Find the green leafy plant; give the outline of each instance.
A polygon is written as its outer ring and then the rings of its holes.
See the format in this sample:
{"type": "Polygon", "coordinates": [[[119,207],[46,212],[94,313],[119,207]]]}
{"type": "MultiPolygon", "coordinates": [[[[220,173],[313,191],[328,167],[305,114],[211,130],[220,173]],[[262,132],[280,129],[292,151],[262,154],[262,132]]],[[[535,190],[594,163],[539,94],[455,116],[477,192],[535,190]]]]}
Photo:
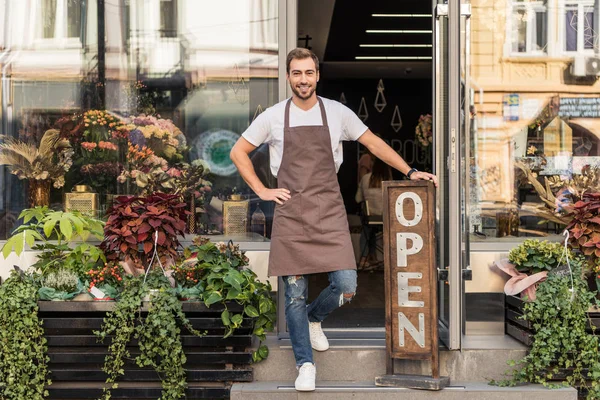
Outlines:
{"type": "Polygon", "coordinates": [[[582,270],[585,260],[579,257],[571,261],[573,272],[573,282],[570,275],[550,273],[547,280],[539,285],[536,294],[536,301],[524,305],[524,319],[533,323],[535,333],[532,347],[527,355],[518,362],[513,361],[508,364],[517,368],[509,373],[510,379],[491,383],[503,386],[512,386],[525,382],[542,384],[549,387],[557,387],[548,381],[562,369],[570,369],[564,383],[587,390],[587,399],[600,399],[600,355],[598,351],[599,341],[597,336],[587,333],[586,329],[589,319],[586,311],[594,302],[595,293],[589,291],[586,282],[582,277],[582,270]]]}
{"type": "Polygon", "coordinates": [[[23,218],[23,225],[19,226],[3,246],[2,253],[6,259],[13,250],[18,256],[23,252],[25,242],[34,250],[42,252],[38,255],[38,261],[32,266],[45,275],[50,272],[66,267],[76,272],[81,276],[84,269],[100,260],[104,260],[104,256],[98,248],[85,242],[92,236],[103,239],[103,221],[83,215],[78,212],[66,212],[50,210],[46,207],[35,207],[35,208],[23,210],[18,218],[23,218]],[[68,243],[73,240],[80,240],[84,241],[72,249],[68,243]]]}
{"type": "Polygon", "coordinates": [[[37,291],[38,287],[32,276],[13,271],[10,276],[0,287],[0,352],[0,399],[11,400],[41,400],[48,396],[48,392],[43,387],[51,383],[48,377],[48,366],[47,345],[42,326],[42,322],[38,317],[37,291]]]}
{"type": "Polygon", "coordinates": [[[106,383],[110,385],[104,389],[102,400],[111,399],[111,389],[118,388],[117,379],[124,374],[124,362],[132,356],[127,348],[132,337],[138,340],[140,353],[136,358],[137,365],[141,367],[153,367],[161,377],[163,390],[161,397],[162,400],[183,398],[187,386],[184,365],[186,361],[180,337],[181,332],[180,325],[184,326],[192,334],[199,336],[205,335],[194,329],[182,310],[182,306],[162,271],[152,271],[148,275],[148,279],[144,282],[144,276],[127,277],[124,289],[115,308],[104,320],[101,331],[94,332],[102,340],[106,339],[109,335],[113,335],[103,369],[108,376],[106,383]],[[150,292],[148,315],[143,319],[141,312],[142,298],[150,292]]]}
{"type": "Polygon", "coordinates": [[[512,249],[509,253],[509,261],[514,264],[519,272],[523,272],[531,275],[543,271],[550,271],[559,266],[561,262],[566,262],[563,255],[564,249],[563,244],[556,242],[541,241],[533,239],[529,239],[512,249]]]}
{"type": "Polygon", "coordinates": [[[276,306],[271,296],[271,287],[269,283],[263,283],[258,280],[256,275],[251,269],[243,269],[248,263],[248,258],[239,249],[239,245],[221,243],[215,244],[204,238],[195,238],[194,245],[188,251],[195,253],[206,275],[204,279],[206,284],[203,294],[204,303],[208,307],[217,303],[223,304],[226,308],[221,315],[222,321],[226,328],[225,338],[231,335],[241,326],[244,314],[254,319],[254,326],[253,333],[260,341],[258,349],[253,353],[253,361],[258,362],[268,357],[268,348],[262,343],[266,338],[266,332],[273,330],[276,316],[276,306]],[[244,307],[243,314],[231,314],[227,306],[227,301],[234,301],[244,307]]]}
{"type": "Polygon", "coordinates": [[[158,235],[156,250],[159,256],[165,261],[170,258],[175,260],[178,256],[177,250],[180,245],[178,237],[184,235],[186,211],[185,210],[186,204],[180,201],[179,196],[156,193],[146,197],[124,196],[117,197],[113,206],[108,212],[109,217],[105,227],[105,238],[101,246],[110,259],[124,259],[128,257],[138,265],[144,265],[147,257],[154,248],[155,238],[155,231],[158,235]],[[143,250],[140,256],[139,248],[143,250]]]}

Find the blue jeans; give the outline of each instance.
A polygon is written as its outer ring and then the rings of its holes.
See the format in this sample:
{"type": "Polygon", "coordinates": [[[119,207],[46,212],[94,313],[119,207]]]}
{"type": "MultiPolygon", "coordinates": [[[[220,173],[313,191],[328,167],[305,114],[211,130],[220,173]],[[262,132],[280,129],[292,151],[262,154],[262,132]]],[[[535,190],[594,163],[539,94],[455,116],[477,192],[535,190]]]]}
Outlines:
{"type": "Polygon", "coordinates": [[[309,306],[306,302],[308,297],[308,283],[306,277],[302,275],[294,276],[283,276],[285,295],[285,315],[297,367],[307,362],[314,364],[309,331],[309,322],[322,322],[332,311],[346,303],[350,302],[356,291],[357,283],[356,269],[332,271],[328,273],[330,283],[309,306]]]}

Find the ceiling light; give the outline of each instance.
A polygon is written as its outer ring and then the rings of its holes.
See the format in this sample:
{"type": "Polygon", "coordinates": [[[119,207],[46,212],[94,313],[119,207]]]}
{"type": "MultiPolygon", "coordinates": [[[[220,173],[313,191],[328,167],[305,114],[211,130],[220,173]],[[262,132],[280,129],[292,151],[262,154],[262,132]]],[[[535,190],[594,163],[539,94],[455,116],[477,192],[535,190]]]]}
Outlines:
{"type": "Polygon", "coordinates": [[[355,59],[358,60],[432,60],[432,56],[356,56],[355,59]]]}
{"type": "Polygon", "coordinates": [[[405,34],[419,34],[432,33],[432,30],[366,30],[366,33],[374,33],[395,34],[400,34],[398,33],[405,34]]]}
{"type": "Polygon", "coordinates": [[[431,18],[433,14],[372,14],[372,17],[383,17],[402,18],[431,18]]]}
{"type": "Polygon", "coordinates": [[[361,44],[358,46],[365,48],[430,48],[433,46],[430,44],[361,44]]]}

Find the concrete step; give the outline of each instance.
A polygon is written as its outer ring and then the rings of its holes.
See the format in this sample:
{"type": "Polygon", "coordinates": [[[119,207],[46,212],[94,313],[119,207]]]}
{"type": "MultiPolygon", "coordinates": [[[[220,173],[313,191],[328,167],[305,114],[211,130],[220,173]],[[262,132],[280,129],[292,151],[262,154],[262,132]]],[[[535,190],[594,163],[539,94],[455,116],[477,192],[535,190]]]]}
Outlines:
{"type": "Polygon", "coordinates": [[[323,381],[317,382],[317,389],[313,392],[296,392],[293,386],[293,381],[264,381],[266,382],[243,383],[235,383],[231,389],[231,400],[327,400],[338,399],[369,400],[479,400],[577,400],[577,392],[574,388],[547,389],[539,385],[530,385],[508,388],[495,387],[482,382],[452,382],[451,386],[437,392],[396,388],[376,387],[373,382],[339,382],[323,381]]]}
{"type": "MultiPolygon", "coordinates": [[[[313,352],[319,381],[363,381],[373,382],[376,376],[385,375],[386,357],[385,346],[378,345],[368,346],[369,340],[362,340],[359,346],[356,341],[330,340],[331,348],[325,352],[313,352]]],[[[506,363],[510,360],[519,360],[526,354],[526,350],[521,346],[514,348],[452,351],[446,350],[440,350],[440,372],[442,376],[449,376],[452,381],[473,381],[486,382],[492,379],[498,380],[504,378],[504,373],[510,369],[506,363]]],[[[275,337],[271,337],[266,340],[270,351],[267,360],[254,365],[254,382],[271,381],[293,382],[297,375],[293,353],[289,341],[279,340],[275,337]]],[[[430,363],[426,361],[395,360],[395,372],[400,374],[430,375],[430,363]]]]}

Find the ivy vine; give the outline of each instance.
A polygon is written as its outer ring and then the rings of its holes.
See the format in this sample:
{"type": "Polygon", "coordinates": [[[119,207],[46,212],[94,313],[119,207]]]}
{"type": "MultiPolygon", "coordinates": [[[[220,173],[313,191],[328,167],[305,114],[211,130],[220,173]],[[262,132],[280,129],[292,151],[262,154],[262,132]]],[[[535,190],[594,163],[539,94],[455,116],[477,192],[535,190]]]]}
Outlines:
{"type": "Polygon", "coordinates": [[[111,342],[108,348],[108,353],[105,359],[103,370],[107,375],[106,383],[110,385],[103,390],[102,400],[110,400],[112,395],[111,390],[118,387],[117,379],[124,374],[124,370],[125,360],[131,358],[131,354],[127,348],[128,343],[130,342],[135,330],[136,314],[140,313],[139,318],[141,318],[141,311],[142,299],[147,290],[141,279],[128,276],[125,280],[124,288],[115,307],[104,319],[101,331],[94,331],[94,334],[98,337],[100,341],[104,341],[108,335],[112,335],[111,342]]]}
{"type": "Polygon", "coordinates": [[[600,399],[600,367],[599,338],[585,331],[589,321],[587,312],[590,306],[595,303],[595,293],[588,290],[587,283],[582,277],[582,267],[585,262],[580,256],[571,262],[574,278],[572,282],[570,275],[551,273],[546,281],[539,285],[536,292],[536,301],[524,304],[524,319],[532,322],[535,331],[532,348],[522,360],[508,362],[516,370],[509,372],[510,378],[499,382],[494,381],[490,383],[502,386],[514,386],[520,383],[538,383],[548,387],[562,386],[549,381],[562,370],[568,371],[564,383],[579,388],[586,393],[587,399],[600,399]]]}
{"type": "Polygon", "coordinates": [[[49,396],[44,386],[52,384],[48,377],[48,348],[41,321],[38,317],[37,291],[38,287],[33,276],[20,272],[12,271],[11,275],[0,287],[0,360],[0,399],[7,400],[40,400],[49,396]]]}
{"type": "Polygon", "coordinates": [[[111,389],[118,388],[117,379],[123,375],[125,361],[132,358],[126,347],[132,338],[137,339],[140,353],[135,360],[138,367],[152,367],[160,376],[163,388],[160,400],[176,400],[184,397],[187,386],[185,368],[186,359],[181,341],[180,323],[191,333],[198,336],[206,334],[194,329],[182,310],[182,304],[177,298],[166,277],[161,273],[152,271],[145,283],[143,276],[128,279],[116,307],[104,320],[102,331],[94,332],[102,341],[109,335],[114,334],[103,369],[108,376],[106,382],[109,386],[104,388],[102,400],[108,400],[112,397],[111,389]],[[150,292],[148,313],[144,319],[141,313],[142,299],[150,292]]]}

